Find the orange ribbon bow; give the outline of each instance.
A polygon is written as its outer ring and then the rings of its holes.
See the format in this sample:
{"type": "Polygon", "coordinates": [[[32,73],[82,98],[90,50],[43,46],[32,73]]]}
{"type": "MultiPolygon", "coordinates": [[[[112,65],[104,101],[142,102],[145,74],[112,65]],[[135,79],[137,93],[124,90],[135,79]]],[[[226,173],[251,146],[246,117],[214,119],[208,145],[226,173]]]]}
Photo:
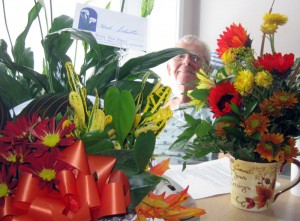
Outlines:
{"type": "Polygon", "coordinates": [[[71,165],[78,170],[77,174],[69,170],[64,170],[58,173],[56,177],[59,181],[57,187],[59,191],[53,191],[49,193],[46,189],[40,189],[38,185],[39,179],[28,173],[23,173],[20,177],[15,197],[5,197],[5,206],[0,209],[0,219],[4,221],[34,221],[42,219],[45,221],[52,221],[56,220],[65,221],[85,221],[96,220],[102,217],[107,216],[127,213],[126,209],[130,204],[130,186],[127,176],[121,171],[112,171],[115,165],[116,161],[115,157],[94,155],[86,155],[83,142],[79,140],[61,152],[64,156],[61,160],[71,165]]]}

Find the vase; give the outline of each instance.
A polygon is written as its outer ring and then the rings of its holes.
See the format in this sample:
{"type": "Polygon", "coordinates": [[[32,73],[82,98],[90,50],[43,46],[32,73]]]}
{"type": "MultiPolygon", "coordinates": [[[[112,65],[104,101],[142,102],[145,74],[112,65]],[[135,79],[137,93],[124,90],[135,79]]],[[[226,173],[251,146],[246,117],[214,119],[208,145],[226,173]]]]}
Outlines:
{"type": "Polygon", "coordinates": [[[243,161],[244,160],[231,159],[231,176],[232,180],[231,191],[231,201],[232,205],[240,209],[250,211],[264,211],[271,207],[272,204],[276,199],[279,195],[288,190],[300,182],[300,162],[295,159],[292,163],[298,168],[298,175],[293,180],[289,181],[284,185],[280,185],[277,181],[277,176],[281,171],[284,165],[277,162],[267,163],[262,163],[243,161]]]}
{"type": "MultiPolygon", "coordinates": [[[[295,165],[291,165],[291,169],[290,178],[292,180],[296,177],[299,172],[298,173],[297,166],[295,165]]],[[[296,196],[300,197],[300,183],[296,185],[291,189],[291,193],[296,196]]],[[[300,139],[297,139],[296,142],[296,146],[298,150],[299,153],[300,149],[300,139]]],[[[296,159],[299,161],[300,161],[300,157],[299,155],[296,159]]]]}

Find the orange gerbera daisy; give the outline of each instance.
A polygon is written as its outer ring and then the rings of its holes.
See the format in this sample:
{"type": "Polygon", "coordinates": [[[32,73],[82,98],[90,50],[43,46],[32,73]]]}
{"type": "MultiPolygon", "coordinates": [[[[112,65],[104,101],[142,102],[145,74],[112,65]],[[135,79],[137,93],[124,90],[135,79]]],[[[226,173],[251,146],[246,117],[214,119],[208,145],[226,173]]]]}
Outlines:
{"type": "Polygon", "coordinates": [[[222,140],[226,139],[227,132],[224,129],[224,128],[229,127],[233,127],[234,125],[234,123],[230,122],[218,122],[217,124],[216,122],[215,128],[215,132],[216,136],[221,137],[221,139],[224,139],[222,140]]]}
{"type": "Polygon", "coordinates": [[[268,118],[260,113],[253,113],[246,119],[244,124],[245,126],[244,132],[249,136],[256,132],[261,134],[262,135],[268,132],[268,126],[270,126],[270,122],[268,118]]]}
{"type": "Polygon", "coordinates": [[[281,92],[274,92],[272,98],[271,96],[270,101],[274,103],[274,105],[279,106],[286,108],[292,108],[297,102],[298,104],[298,99],[297,99],[295,94],[290,94],[289,92],[283,91],[279,91],[281,92]]]}
{"type": "Polygon", "coordinates": [[[283,135],[279,133],[275,134],[270,134],[268,133],[264,135],[263,134],[261,142],[257,144],[256,148],[254,151],[260,154],[260,157],[267,160],[269,162],[275,161],[279,161],[279,156],[276,151],[280,145],[281,145],[284,140],[284,139],[283,135]]]}
{"type": "Polygon", "coordinates": [[[282,149],[283,151],[282,155],[280,159],[280,162],[283,163],[286,161],[289,163],[292,163],[293,159],[297,157],[298,153],[298,149],[295,146],[295,139],[293,137],[289,137],[287,141],[284,145],[282,149]]]}
{"type": "Polygon", "coordinates": [[[259,108],[260,108],[262,114],[269,117],[278,117],[282,116],[281,110],[282,110],[281,106],[275,106],[273,102],[269,99],[265,99],[262,103],[259,104],[259,108]]]}
{"type": "Polygon", "coordinates": [[[222,57],[223,53],[224,53],[230,48],[249,47],[251,47],[251,43],[252,41],[250,40],[248,35],[246,31],[242,26],[241,24],[237,25],[234,22],[230,27],[226,27],[226,31],[222,32],[224,33],[220,35],[220,39],[217,39],[217,43],[219,48],[215,50],[219,53],[219,57],[222,57]]]}

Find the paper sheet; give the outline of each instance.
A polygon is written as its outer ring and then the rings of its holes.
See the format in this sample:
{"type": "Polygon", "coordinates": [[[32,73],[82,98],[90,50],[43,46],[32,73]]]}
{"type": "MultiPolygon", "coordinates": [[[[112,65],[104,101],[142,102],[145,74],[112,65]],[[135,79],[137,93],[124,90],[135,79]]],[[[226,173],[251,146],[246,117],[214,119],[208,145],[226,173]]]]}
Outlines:
{"type": "Polygon", "coordinates": [[[182,165],[170,165],[170,169],[165,172],[164,177],[177,183],[183,188],[189,187],[188,193],[195,199],[198,199],[220,194],[225,194],[230,192],[231,186],[230,161],[230,159],[226,157],[220,159],[209,161],[193,165],[187,165],[186,169],[182,172],[182,165]]]}

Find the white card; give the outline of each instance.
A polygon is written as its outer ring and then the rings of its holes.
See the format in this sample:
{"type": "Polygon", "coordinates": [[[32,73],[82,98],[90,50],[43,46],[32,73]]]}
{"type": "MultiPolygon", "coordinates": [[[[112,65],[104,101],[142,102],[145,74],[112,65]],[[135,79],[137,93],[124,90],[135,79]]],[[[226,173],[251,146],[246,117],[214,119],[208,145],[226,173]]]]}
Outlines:
{"type": "Polygon", "coordinates": [[[76,7],[73,25],[73,28],[89,31],[93,34],[99,44],[108,45],[121,48],[128,48],[136,50],[147,51],[147,28],[148,22],[146,18],[131,15],[127,14],[104,9],[98,8],[88,5],[78,3],[76,7]]]}

